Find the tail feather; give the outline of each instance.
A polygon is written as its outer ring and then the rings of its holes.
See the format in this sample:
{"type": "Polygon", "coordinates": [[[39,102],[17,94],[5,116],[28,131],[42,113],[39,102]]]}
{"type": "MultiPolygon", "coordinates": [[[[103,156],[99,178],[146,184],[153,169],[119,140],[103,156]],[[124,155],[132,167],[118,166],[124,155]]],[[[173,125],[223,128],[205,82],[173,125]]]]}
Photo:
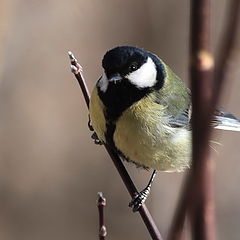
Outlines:
{"type": "Polygon", "coordinates": [[[235,117],[231,118],[232,117],[215,116],[214,123],[216,120],[217,124],[213,127],[216,129],[226,130],[233,131],[240,131],[240,120],[236,119],[235,117]]]}

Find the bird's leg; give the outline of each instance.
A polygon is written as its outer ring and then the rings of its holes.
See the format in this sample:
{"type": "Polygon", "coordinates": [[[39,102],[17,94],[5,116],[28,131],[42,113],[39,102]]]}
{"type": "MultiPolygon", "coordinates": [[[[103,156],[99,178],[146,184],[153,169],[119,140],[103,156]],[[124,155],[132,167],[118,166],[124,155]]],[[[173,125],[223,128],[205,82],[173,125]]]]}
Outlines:
{"type": "Polygon", "coordinates": [[[155,170],[154,170],[149,181],[148,185],[139,193],[135,196],[129,204],[129,207],[132,207],[133,212],[139,211],[138,210],[145,201],[147,198],[150,192],[151,186],[154,179],[156,175],[157,171],[155,170]]]}
{"type": "Polygon", "coordinates": [[[89,118],[88,123],[88,127],[90,131],[94,131],[94,130],[91,124],[90,116],[88,116],[89,118]]]}
{"type": "Polygon", "coordinates": [[[91,138],[93,139],[95,144],[100,145],[104,144],[101,142],[103,141],[100,141],[96,133],[97,132],[95,132],[94,131],[93,126],[92,128],[90,117],[89,118],[88,123],[88,127],[90,131],[93,131],[94,133],[92,134],[91,138]]]}

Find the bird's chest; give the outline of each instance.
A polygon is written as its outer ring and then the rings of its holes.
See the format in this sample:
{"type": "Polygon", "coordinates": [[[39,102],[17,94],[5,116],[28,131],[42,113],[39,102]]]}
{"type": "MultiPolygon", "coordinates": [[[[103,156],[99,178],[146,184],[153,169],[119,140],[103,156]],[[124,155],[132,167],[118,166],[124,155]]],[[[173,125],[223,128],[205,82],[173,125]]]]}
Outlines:
{"type": "Polygon", "coordinates": [[[163,111],[159,111],[159,109],[150,108],[128,109],[118,120],[116,124],[116,128],[113,136],[115,145],[128,159],[140,165],[151,168],[166,171],[182,171],[188,165],[189,157],[189,150],[188,146],[190,138],[189,137],[190,133],[184,129],[180,129],[172,128],[168,125],[168,121],[167,117],[163,115],[163,111]]]}
{"type": "Polygon", "coordinates": [[[164,126],[166,120],[161,116],[159,111],[152,109],[135,106],[135,108],[131,108],[125,111],[123,115],[119,118],[116,124],[116,128],[113,136],[115,145],[123,154],[131,160],[139,163],[145,165],[141,160],[142,157],[147,158],[152,158],[154,153],[159,146],[165,144],[165,138],[169,133],[165,130],[164,126]]]}
{"type": "Polygon", "coordinates": [[[147,111],[140,113],[135,114],[132,110],[127,110],[118,120],[116,124],[116,128],[114,134],[114,141],[116,145],[121,144],[126,144],[130,148],[134,148],[134,146],[142,146],[146,145],[149,146],[153,146],[157,144],[157,142],[161,141],[161,137],[166,134],[164,130],[161,125],[160,116],[153,112],[147,111]],[[157,120],[155,120],[158,119],[158,123],[157,120]]]}

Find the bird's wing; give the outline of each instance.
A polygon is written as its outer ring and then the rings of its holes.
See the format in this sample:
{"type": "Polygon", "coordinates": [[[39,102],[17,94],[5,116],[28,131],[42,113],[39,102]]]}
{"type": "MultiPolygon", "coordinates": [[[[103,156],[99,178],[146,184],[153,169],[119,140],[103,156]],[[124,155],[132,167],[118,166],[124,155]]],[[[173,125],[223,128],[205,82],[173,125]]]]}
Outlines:
{"type": "Polygon", "coordinates": [[[191,105],[189,108],[184,110],[182,113],[178,114],[175,116],[171,116],[169,120],[169,124],[171,127],[178,128],[185,128],[189,130],[191,129],[191,105]]]}
{"type": "MultiPolygon", "coordinates": [[[[164,82],[164,86],[155,94],[156,100],[154,101],[162,107],[160,108],[164,107],[164,111],[165,115],[168,119],[168,123],[170,127],[179,128],[190,128],[191,110],[191,95],[190,91],[185,84],[166,64],[161,60],[163,67],[165,75],[164,82]]],[[[158,72],[162,71],[161,67],[158,66],[158,72]]]]}
{"type": "MultiPolygon", "coordinates": [[[[185,128],[191,131],[191,115],[192,117],[191,110],[191,95],[190,91],[185,85],[172,71],[166,64],[161,61],[161,63],[164,67],[165,71],[165,78],[164,87],[160,89],[156,96],[157,99],[155,101],[162,106],[166,107],[165,112],[166,116],[170,116],[169,121],[169,126],[176,128],[185,128]]],[[[222,109],[217,109],[214,114],[211,123],[212,126],[217,129],[237,131],[240,131],[240,120],[230,113],[222,109]]],[[[163,71],[160,68],[158,71],[163,71]]],[[[162,67],[157,67],[162,68],[162,67]]]]}

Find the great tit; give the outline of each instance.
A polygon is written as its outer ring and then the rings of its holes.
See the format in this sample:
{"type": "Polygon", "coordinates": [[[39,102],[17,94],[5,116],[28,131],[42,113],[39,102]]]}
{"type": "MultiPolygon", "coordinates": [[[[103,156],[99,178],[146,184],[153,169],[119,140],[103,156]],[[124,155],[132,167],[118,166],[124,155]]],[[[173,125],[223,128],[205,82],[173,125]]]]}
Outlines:
{"type": "MultiPolygon", "coordinates": [[[[110,145],[115,150],[128,161],[132,162],[139,166],[167,172],[181,172],[190,166],[191,152],[191,93],[182,80],[174,74],[172,70],[159,58],[154,54],[145,50],[130,46],[121,46],[109,50],[104,56],[102,61],[103,73],[92,92],[90,101],[89,114],[91,124],[99,140],[110,145]]],[[[214,120],[214,124],[215,128],[240,131],[240,121],[229,113],[222,110],[218,110],[214,120]]],[[[155,175],[155,170],[148,185],[131,204],[135,211],[141,205],[149,191],[152,180],[155,175]]]]}

